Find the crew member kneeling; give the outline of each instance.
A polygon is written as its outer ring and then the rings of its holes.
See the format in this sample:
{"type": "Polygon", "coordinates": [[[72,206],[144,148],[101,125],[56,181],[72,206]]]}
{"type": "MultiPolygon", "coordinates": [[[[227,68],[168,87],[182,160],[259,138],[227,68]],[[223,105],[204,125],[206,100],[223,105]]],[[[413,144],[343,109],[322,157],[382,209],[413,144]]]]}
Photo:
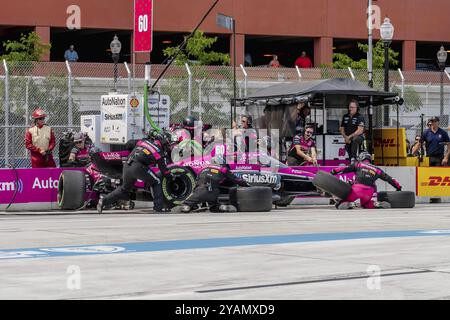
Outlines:
{"type": "Polygon", "coordinates": [[[386,209],[391,207],[388,202],[375,202],[371,199],[376,190],[375,182],[379,179],[387,182],[393,186],[397,191],[401,191],[402,186],[393,178],[379,168],[370,164],[371,156],[368,152],[362,152],[358,157],[358,161],[351,164],[347,167],[340,167],[331,171],[332,175],[353,172],[355,172],[356,178],[356,182],[352,187],[352,191],[350,195],[336,204],[337,209],[345,210],[346,209],[353,209],[355,206],[354,201],[360,199],[361,206],[364,208],[369,209],[381,208],[386,209]]]}
{"type": "Polygon", "coordinates": [[[123,181],[121,186],[105,197],[100,199],[96,209],[100,213],[105,209],[110,207],[120,200],[129,200],[135,184],[138,179],[144,181],[146,185],[151,185],[153,193],[154,212],[160,213],[163,212],[168,212],[171,210],[164,208],[163,199],[163,194],[161,182],[161,178],[156,175],[150,168],[157,165],[163,175],[170,174],[167,168],[167,153],[170,143],[168,138],[163,134],[158,134],[152,139],[143,139],[138,141],[135,147],[128,157],[128,161],[124,164],[123,173],[123,181]]]}
{"type": "Polygon", "coordinates": [[[233,205],[219,205],[218,200],[220,192],[220,186],[225,183],[230,182],[240,186],[249,186],[247,182],[235,176],[230,170],[230,168],[226,161],[225,157],[221,156],[217,156],[212,159],[213,164],[205,168],[200,172],[197,183],[193,193],[184,201],[180,211],[187,213],[198,208],[198,205],[204,202],[208,203],[211,212],[236,212],[237,210],[233,205]]]}

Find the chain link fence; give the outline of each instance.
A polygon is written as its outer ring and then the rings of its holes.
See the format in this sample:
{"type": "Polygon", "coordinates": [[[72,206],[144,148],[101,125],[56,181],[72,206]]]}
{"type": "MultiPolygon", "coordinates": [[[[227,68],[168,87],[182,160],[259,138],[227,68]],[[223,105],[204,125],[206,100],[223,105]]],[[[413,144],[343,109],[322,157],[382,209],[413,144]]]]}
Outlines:
{"type": "MultiPolygon", "coordinates": [[[[118,78],[114,79],[114,64],[96,63],[6,62],[0,60],[0,167],[10,164],[19,167],[30,167],[29,156],[24,144],[25,130],[31,126],[31,113],[39,106],[48,113],[47,123],[54,129],[57,142],[67,130],[80,130],[80,116],[84,114],[99,114],[101,96],[110,93],[116,86],[119,93],[143,93],[145,65],[118,64],[118,78]]],[[[208,124],[218,127],[230,127],[232,107],[230,101],[234,97],[233,68],[225,66],[180,66],[172,65],[154,89],[170,97],[171,123],[180,123],[189,113],[208,124]]],[[[403,72],[399,70],[389,72],[389,88],[404,98],[405,102],[400,108],[398,120],[396,107],[387,109],[388,115],[379,107],[374,114],[375,127],[391,126],[396,127],[398,121],[400,126],[407,128],[407,137],[411,142],[422,129],[422,120],[425,127],[427,119],[433,116],[441,116],[441,128],[448,129],[449,123],[448,117],[450,105],[450,75],[437,72],[411,71],[403,72]]],[[[236,96],[241,97],[271,85],[288,82],[305,81],[333,78],[353,78],[364,83],[368,82],[367,70],[343,70],[322,68],[308,69],[286,68],[246,68],[240,67],[236,70],[236,96]]],[[[375,70],[373,76],[374,89],[384,90],[384,70],[375,70]]],[[[153,65],[151,71],[152,85],[166,65],[153,65]]],[[[245,111],[238,107],[238,115],[245,111]]]]}

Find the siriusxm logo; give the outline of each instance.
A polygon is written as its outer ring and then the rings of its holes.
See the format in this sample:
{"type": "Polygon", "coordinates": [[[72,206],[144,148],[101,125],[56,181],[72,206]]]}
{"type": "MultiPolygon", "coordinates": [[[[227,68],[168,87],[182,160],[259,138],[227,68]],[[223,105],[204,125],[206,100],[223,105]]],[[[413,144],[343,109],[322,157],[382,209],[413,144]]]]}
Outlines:
{"type": "Polygon", "coordinates": [[[123,114],[105,114],[104,117],[105,120],[123,120],[123,114]]]}
{"type": "Polygon", "coordinates": [[[271,184],[276,184],[278,179],[276,175],[262,174],[242,174],[242,179],[251,184],[268,184],[273,185],[271,184]]]}
{"type": "MultiPolygon", "coordinates": [[[[0,192],[6,192],[15,191],[16,189],[16,184],[13,180],[13,182],[0,182],[0,192]]],[[[23,182],[20,178],[17,183],[17,191],[20,193],[24,192],[23,191],[23,182]]]]}

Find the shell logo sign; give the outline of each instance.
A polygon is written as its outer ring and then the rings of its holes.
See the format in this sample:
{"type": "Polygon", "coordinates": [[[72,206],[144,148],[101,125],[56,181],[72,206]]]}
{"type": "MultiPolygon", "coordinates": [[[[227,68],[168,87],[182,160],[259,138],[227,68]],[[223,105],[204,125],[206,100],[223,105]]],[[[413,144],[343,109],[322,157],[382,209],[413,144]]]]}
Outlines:
{"type": "Polygon", "coordinates": [[[133,108],[137,108],[139,105],[139,100],[135,98],[132,98],[130,101],[130,106],[133,108]]]}

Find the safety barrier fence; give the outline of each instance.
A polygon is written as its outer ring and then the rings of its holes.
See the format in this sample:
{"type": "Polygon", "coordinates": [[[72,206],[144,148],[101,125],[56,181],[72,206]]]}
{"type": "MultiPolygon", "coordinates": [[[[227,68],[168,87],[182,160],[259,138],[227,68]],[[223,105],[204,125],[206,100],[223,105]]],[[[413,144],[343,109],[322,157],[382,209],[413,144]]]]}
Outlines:
{"type": "MultiPolygon", "coordinates": [[[[53,168],[49,169],[0,169],[0,214],[15,213],[34,211],[53,210],[59,210],[57,202],[58,186],[58,180],[60,175],[63,170],[84,170],[82,169],[53,168]]],[[[398,168],[390,167],[382,167],[386,172],[397,179],[402,186],[404,191],[412,191],[416,193],[416,203],[429,203],[431,198],[440,198],[442,202],[450,202],[450,168],[430,168],[402,167],[398,168]]],[[[324,205],[329,204],[331,198],[323,197],[299,197],[293,201],[293,205],[299,205],[320,204],[324,205]]],[[[385,182],[377,180],[377,191],[394,191],[392,187],[385,182]]],[[[317,167],[301,167],[302,170],[317,172],[317,167]]],[[[139,207],[149,207],[149,203],[139,203],[139,207]]],[[[325,168],[320,169],[328,171],[333,168],[325,168]]]]}
{"type": "MultiPolygon", "coordinates": [[[[26,167],[30,164],[24,144],[25,131],[31,124],[30,114],[38,107],[44,108],[48,115],[47,123],[54,128],[58,141],[66,130],[79,130],[81,114],[99,114],[101,95],[107,94],[116,85],[120,93],[143,93],[145,66],[140,64],[135,66],[124,63],[118,65],[118,78],[114,80],[114,64],[100,63],[19,62],[0,61],[0,166],[11,165],[26,167]]],[[[233,68],[229,66],[184,66],[172,65],[154,89],[170,97],[170,123],[178,123],[189,114],[193,115],[204,122],[217,127],[230,127],[231,100],[234,96],[233,87],[233,68]]],[[[399,111],[399,124],[407,129],[407,137],[411,140],[421,132],[422,125],[430,116],[441,116],[441,127],[447,129],[450,100],[449,90],[450,78],[449,73],[395,70],[390,72],[389,88],[404,98],[405,102],[399,111]]],[[[282,83],[308,81],[332,78],[353,78],[364,83],[368,81],[367,70],[317,68],[313,69],[244,67],[239,65],[236,69],[236,96],[241,97],[271,85],[282,83]]],[[[380,107],[375,113],[375,127],[396,126],[397,122],[395,107],[389,109],[389,116],[384,118],[380,107]]],[[[380,90],[384,88],[384,70],[374,70],[374,87],[380,90]]],[[[152,84],[163,69],[165,65],[153,65],[151,72],[152,84]]],[[[245,111],[238,108],[238,115],[245,111]]],[[[336,120],[343,115],[337,114],[336,120]]]]}

